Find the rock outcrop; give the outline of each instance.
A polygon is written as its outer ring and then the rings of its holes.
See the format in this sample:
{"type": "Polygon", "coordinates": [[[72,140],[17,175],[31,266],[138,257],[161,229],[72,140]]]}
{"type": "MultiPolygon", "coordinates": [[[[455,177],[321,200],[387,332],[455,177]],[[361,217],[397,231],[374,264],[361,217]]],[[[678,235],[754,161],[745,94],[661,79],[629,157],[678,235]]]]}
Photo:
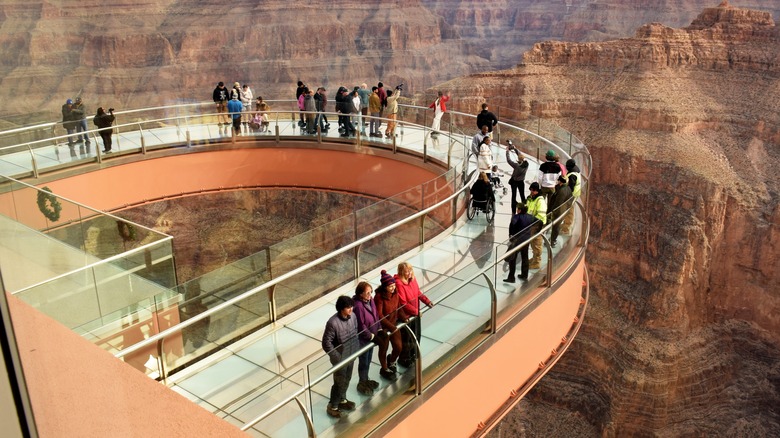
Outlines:
{"type": "MultiPolygon", "coordinates": [[[[230,2],[183,0],[152,0],[115,4],[87,0],[76,3],[46,0],[9,0],[0,4],[0,98],[11,103],[0,108],[0,128],[59,119],[59,108],[67,97],[83,96],[91,113],[99,104],[128,109],[183,102],[208,101],[216,81],[249,83],[256,93],[268,99],[291,98],[297,79],[316,85],[348,85],[365,82],[407,83],[409,91],[421,90],[435,83],[476,72],[506,68],[516,64],[524,51],[540,40],[592,41],[626,36],[641,24],[654,21],[673,26],[687,24],[711,0],[645,2],[637,0],[561,0],[540,2],[535,0],[478,0],[314,1],[307,2],[237,0],[230,2]]],[[[744,5],[766,9],[780,18],[780,7],[775,0],[745,0],[744,5]]]]}
{"type": "Polygon", "coordinates": [[[540,42],[524,56],[523,63],[514,69],[462,78],[441,85],[462,98],[451,104],[471,113],[486,96],[493,106],[519,104],[518,118],[530,115],[551,119],[577,135],[592,151],[594,162],[590,205],[593,218],[588,256],[592,298],[584,328],[562,360],[502,424],[502,432],[527,436],[598,434],[605,436],[777,436],[780,431],[780,183],[774,175],[774,163],[780,160],[780,33],[769,13],[734,8],[724,1],[719,7],[706,9],[687,28],[675,29],[656,24],[643,25],[632,38],[596,43],[540,42]]]}

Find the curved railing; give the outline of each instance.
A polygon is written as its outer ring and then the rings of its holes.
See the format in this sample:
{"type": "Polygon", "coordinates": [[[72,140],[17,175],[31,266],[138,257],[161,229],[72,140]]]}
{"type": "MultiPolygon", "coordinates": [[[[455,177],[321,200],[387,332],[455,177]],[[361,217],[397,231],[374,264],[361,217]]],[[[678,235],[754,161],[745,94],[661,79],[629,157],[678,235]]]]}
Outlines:
{"type": "MultiPolygon", "coordinates": [[[[531,238],[542,237],[547,255],[546,269],[536,274],[524,289],[525,294],[516,294],[513,299],[499,304],[495,285],[504,260],[524,246],[529,245],[530,240],[508,252],[508,240],[481,254],[473,254],[475,261],[441,277],[439,282],[426,288],[426,294],[437,302],[437,308],[455,306],[456,302],[470,299],[472,307],[484,308],[454,332],[446,342],[452,347],[445,352],[424,358],[429,362],[424,368],[422,353],[415,366],[415,391],[410,395],[403,384],[395,386],[395,390],[384,397],[396,410],[424,392],[440,376],[468,357],[496,333],[499,317],[529,293],[534,293],[526,307],[537,305],[546,297],[538,290],[544,290],[571,273],[571,267],[582,260],[588,233],[587,207],[589,179],[591,168],[590,158],[586,148],[577,142],[560,145],[526,130],[505,122],[500,122],[505,136],[510,135],[519,149],[530,156],[538,156],[541,149],[554,149],[563,157],[570,156],[577,158],[583,171],[583,195],[575,204],[580,228],[555,253],[546,235],[552,226],[563,220],[563,213],[531,238]],[[475,291],[482,298],[474,298],[475,291]]],[[[278,384],[264,389],[257,398],[262,406],[268,392],[274,392],[275,396],[267,400],[279,400],[278,389],[302,378],[298,388],[274,405],[253,409],[264,413],[246,422],[244,426],[245,431],[270,420],[293,400],[298,404],[310,434],[323,429],[323,424],[318,425],[313,414],[313,392],[337,369],[350,359],[332,368],[324,354],[307,362],[305,366],[283,376],[278,384]],[[309,409],[297,397],[308,393],[309,409]]],[[[262,285],[119,353],[116,357],[123,357],[150,345],[156,344],[162,358],[162,340],[192,326],[225,308],[269,288],[285,279],[312,269],[329,260],[356,248],[372,239],[376,239],[395,227],[415,220],[448,203],[457,203],[466,188],[465,184],[441,202],[351,244],[321,257],[281,276],[266,285],[262,285]]],[[[467,157],[470,137],[462,133],[455,121],[458,117],[472,117],[466,114],[451,112],[447,139],[450,146],[457,144],[467,157]]],[[[193,117],[214,117],[213,113],[202,116],[176,116],[188,126],[193,117]]],[[[284,138],[278,123],[272,138],[277,142],[284,138]]],[[[402,111],[421,112],[427,108],[406,106],[402,111]]],[[[158,362],[163,379],[165,375],[164,365],[158,362]]],[[[462,207],[453,204],[452,211],[462,211],[462,207]]],[[[410,124],[416,129],[427,130],[425,126],[410,124]]],[[[143,143],[138,149],[145,154],[143,143]]],[[[424,144],[423,156],[428,156],[424,144]]],[[[424,135],[425,144],[430,136],[424,135]]],[[[47,140],[36,140],[42,144],[47,140]]],[[[192,139],[187,137],[188,145],[192,139]]]]}

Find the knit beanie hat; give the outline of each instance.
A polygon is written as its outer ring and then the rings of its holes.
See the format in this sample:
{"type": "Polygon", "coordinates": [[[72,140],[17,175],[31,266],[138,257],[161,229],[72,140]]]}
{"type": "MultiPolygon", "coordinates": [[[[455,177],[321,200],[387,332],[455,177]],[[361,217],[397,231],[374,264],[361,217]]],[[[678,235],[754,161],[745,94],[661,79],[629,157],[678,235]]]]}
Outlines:
{"type": "Polygon", "coordinates": [[[568,171],[570,171],[575,167],[576,163],[577,162],[573,159],[568,159],[565,165],[568,171]]]}
{"type": "Polygon", "coordinates": [[[395,279],[389,274],[388,274],[386,270],[382,270],[381,273],[381,277],[380,281],[382,286],[386,287],[392,284],[395,284],[395,279]]]}

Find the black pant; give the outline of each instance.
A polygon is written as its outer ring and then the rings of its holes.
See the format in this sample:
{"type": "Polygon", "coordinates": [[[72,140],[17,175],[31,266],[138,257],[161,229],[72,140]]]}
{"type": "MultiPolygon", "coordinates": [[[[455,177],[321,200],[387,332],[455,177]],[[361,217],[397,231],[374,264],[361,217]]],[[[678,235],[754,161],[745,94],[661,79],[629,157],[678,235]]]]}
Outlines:
{"type": "Polygon", "coordinates": [[[233,118],[232,121],[232,125],[233,131],[237,133],[238,135],[241,131],[241,117],[240,115],[238,116],[233,118]]]}
{"type": "MultiPolygon", "coordinates": [[[[519,252],[521,259],[521,272],[520,277],[524,278],[528,278],[529,262],[529,245],[527,245],[521,249],[517,252],[511,255],[507,260],[509,265],[509,269],[508,278],[514,278],[516,270],[516,266],[517,256],[519,252]]],[[[514,244],[508,249],[510,250],[514,249],[518,245],[514,244]]],[[[518,238],[518,244],[521,242],[518,238]]]]}
{"type": "Polygon", "coordinates": [[[517,208],[516,193],[518,192],[520,193],[521,201],[524,205],[526,201],[524,190],[525,190],[524,185],[524,181],[516,181],[510,178],[509,183],[511,187],[512,194],[511,195],[511,202],[512,214],[515,214],[517,212],[517,208]]]}
{"type": "Polygon", "coordinates": [[[109,151],[111,150],[112,146],[112,131],[110,130],[108,131],[100,131],[99,133],[103,141],[104,147],[104,152],[109,151]]]}
{"type": "MultiPolygon", "coordinates": [[[[401,330],[402,336],[403,346],[399,361],[413,362],[417,357],[417,346],[414,339],[407,329],[401,330]]],[[[408,327],[414,334],[417,340],[417,344],[421,342],[421,321],[419,315],[408,323],[408,327]]]]}

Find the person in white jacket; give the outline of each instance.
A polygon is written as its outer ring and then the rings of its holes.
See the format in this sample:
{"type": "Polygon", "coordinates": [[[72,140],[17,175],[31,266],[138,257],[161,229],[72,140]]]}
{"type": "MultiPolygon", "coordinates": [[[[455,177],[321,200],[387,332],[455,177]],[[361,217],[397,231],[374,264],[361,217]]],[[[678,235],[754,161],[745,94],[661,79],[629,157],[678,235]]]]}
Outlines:
{"type": "Polygon", "coordinates": [[[248,132],[248,123],[252,118],[250,113],[252,109],[253,95],[251,88],[245,83],[242,87],[240,95],[240,100],[242,104],[242,112],[244,113],[242,118],[244,130],[248,132]]]}

